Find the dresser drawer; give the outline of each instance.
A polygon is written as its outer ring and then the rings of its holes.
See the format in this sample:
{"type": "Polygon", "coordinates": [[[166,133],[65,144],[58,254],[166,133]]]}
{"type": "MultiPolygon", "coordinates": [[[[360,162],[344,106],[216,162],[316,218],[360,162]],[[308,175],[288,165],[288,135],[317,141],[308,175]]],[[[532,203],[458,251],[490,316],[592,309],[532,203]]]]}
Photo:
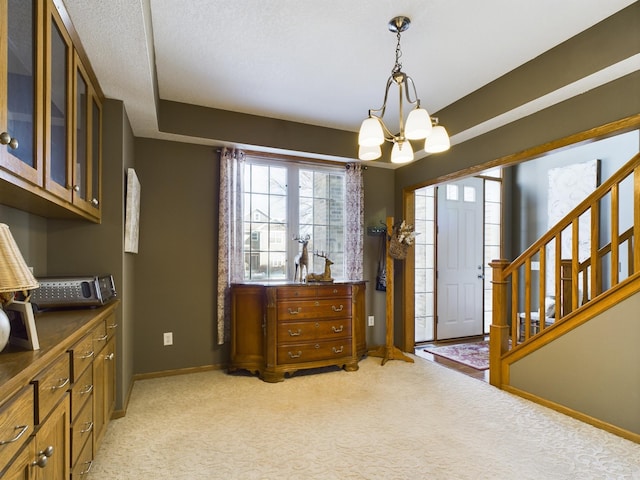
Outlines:
{"type": "Polygon", "coordinates": [[[93,418],[93,406],[91,401],[84,405],[84,406],[71,426],[71,465],[75,465],[86,442],[89,441],[92,445],[92,438],[94,425],[93,418]]]}
{"type": "Polygon", "coordinates": [[[277,355],[279,364],[290,364],[317,361],[351,356],[351,338],[344,338],[339,340],[327,341],[322,341],[306,343],[279,345],[277,355]]]}
{"type": "Polygon", "coordinates": [[[0,471],[26,442],[34,431],[34,394],[33,386],[30,385],[24,388],[0,407],[0,471]]]}
{"type": "Polygon", "coordinates": [[[80,378],[76,381],[71,390],[71,421],[74,421],[87,400],[92,398],[94,386],[93,381],[93,368],[87,368],[80,378]]]}
{"type": "Polygon", "coordinates": [[[290,301],[277,302],[277,311],[278,321],[285,321],[305,319],[335,318],[338,317],[351,317],[351,301],[347,298],[337,298],[333,299],[304,300],[290,301]]]}
{"type": "Polygon", "coordinates": [[[92,335],[88,334],[71,348],[69,352],[72,358],[72,364],[71,381],[74,382],[82,375],[86,368],[90,366],[94,358],[95,354],[92,335]]]}
{"type": "Polygon", "coordinates": [[[285,299],[308,298],[316,298],[316,287],[303,284],[302,285],[277,287],[276,291],[276,295],[278,300],[285,299]]]}
{"type": "Polygon", "coordinates": [[[51,364],[51,366],[42,372],[32,381],[35,389],[35,421],[37,425],[42,422],[66,392],[70,383],[70,363],[68,354],[63,354],[51,364]]]}
{"type": "Polygon", "coordinates": [[[351,285],[320,285],[316,287],[316,295],[319,297],[341,297],[345,296],[347,297],[351,297],[351,285]]]}
{"type": "Polygon", "coordinates": [[[347,337],[351,337],[351,318],[341,319],[319,320],[315,321],[311,320],[298,322],[282,322],[278,324],[278,343],[298,343],[307,341],[333,339],[347,337]]]}

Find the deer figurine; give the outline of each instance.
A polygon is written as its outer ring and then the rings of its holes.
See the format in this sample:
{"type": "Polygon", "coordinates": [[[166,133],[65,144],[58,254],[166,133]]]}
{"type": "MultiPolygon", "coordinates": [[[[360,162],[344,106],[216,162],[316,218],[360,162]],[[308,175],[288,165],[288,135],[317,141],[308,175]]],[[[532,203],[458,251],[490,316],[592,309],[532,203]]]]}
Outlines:
{"type": "Polygon", "coordinates": [[[320,253],[318,252],[314,252],[314,255],[325,259],[325,264],[324,273],[320,274],[313,273],[307,274],[306,281],[309,282],[313,281],[318,282],[333,282],[333,278],[331,276],[331,272],[330,267],[333,263],[328,257],[325,252],[320,253]]]}
{"type": "Polygon", "coordinates": [[[311,236],[307,234],[303,237],[298,236],[294,236],[292,240],[295,240],[302,245],[302,251],[295,257],[294,262],[295,266],[294,279],[295,282],[299,274],[299,281],[303,283],[303,278],[307,278],[305,277],[308,276],[308,255],[307,246],[311,236]],[[303,277],[303,269],[304,267],[306,276],[303,277]]]}

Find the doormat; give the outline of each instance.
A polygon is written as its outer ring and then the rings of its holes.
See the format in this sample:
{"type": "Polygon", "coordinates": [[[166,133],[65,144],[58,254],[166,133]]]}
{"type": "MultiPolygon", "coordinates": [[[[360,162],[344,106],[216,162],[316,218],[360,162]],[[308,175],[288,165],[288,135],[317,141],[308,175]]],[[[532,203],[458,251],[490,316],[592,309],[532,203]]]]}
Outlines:
{"type": "Polygon", "coordinates": [[[458,362],[478,370],[485,370],[489,368],[489,341],[481,341],[479,342],[465,343],[452,345],[436,346],[425,348],[424,351],[458,362]]]}

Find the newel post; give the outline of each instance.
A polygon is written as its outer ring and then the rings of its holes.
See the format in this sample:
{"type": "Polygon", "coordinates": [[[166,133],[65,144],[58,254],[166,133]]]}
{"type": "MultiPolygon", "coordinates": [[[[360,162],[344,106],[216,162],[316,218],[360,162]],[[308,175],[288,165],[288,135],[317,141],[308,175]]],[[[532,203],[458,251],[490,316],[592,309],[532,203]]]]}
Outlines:
{"type": "Polygon", "coordinates": [[[489,379],[491,385],[502,388],[502,374],[501,359],[502,355],[508,351],[509,331],[509,326],[507,322],[507,281],[503,278],[504,274],[504,270],[510,261],[503,259],[498,260],[494,260],[489,264],[492,269],[493,299],[493,312],[492,323],[490,326],[490,347],[489,362],[490,366],[489,379]]]}

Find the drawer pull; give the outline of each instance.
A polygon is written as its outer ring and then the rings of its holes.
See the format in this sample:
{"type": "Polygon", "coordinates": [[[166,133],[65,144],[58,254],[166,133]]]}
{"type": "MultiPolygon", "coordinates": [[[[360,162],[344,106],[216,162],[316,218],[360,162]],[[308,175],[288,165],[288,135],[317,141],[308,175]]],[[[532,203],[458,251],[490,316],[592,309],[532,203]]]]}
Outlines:
{"type": "Polygon", "coordinates": [[[335,312],[339,312],[343,311],[343,306],[342,304],[338,307],[337,307],[334,305],[332,305],[332,310],[335,312]]]}
{"type": "Polygon", "coordinates": [[[297,332],[295,332],[290,329],[289,328],[288,332],[291,337],[298,336],[300,336],[302,334],[302,330],[300,329],[297,330],[297,332]]]}
{"type": "Polygon", "coordinates": [[[344,346],[341,346],[338,350],[336,347],[332,347],[333,353],[338,354],[342,353],[344,349],[344,346]]]}
{"type": "Polygon", "coordinates": [[[95,339],[97,341],[104,341],[108,338],[108,334],[106,334],[102,336],[95,339]]]}
{"type": "Polygon", "coordinates": [[[54,452],[54,448],[50,444],[44,451],[40,451],[38,454],[38,459],[32,463],[33,466],[37,466],[41,468],[45,468],[48,462],[48,458],[52,456],[54,452]]]}
{"type": "Polygon", "coordinates": [[[301,307],[298,307],[297,310],[293,310],[290,308],[288,308],[288,311],[290,315],[295,315],[301,313],[302,310],[301,307]]]}
{"type": "Polygon", "coordinates": [[[291,359],[300,358],[302,355],[302,351],[298,351],[297,354],[294,353],[290,351],[289,350],[288,354],[291,359]]]}
{"type": "Polygon", "coordinates": [[[89,385],[85,385],[85,389],[79,392],[82,395],[91,393],[94,387],[93,383],[89,385]]]}
{"type": "Polygon", "coordinates": [[[80,359],[86,359],[90,358],[94,356],[94,350],[87,352],[83,355],[79,356],[80,359]]]}
{"type": "Polygon", "coordinates": [[[111,361],[113,360],[115,356],[113,352],[109,353],[109,354],[105,356],[105,360],[111,361]]]}
{"type": "Polygon", "coordinates": [[[81,430],[80,433],[83,434],[89,432],[93,429],[94,425],[94,422],[92,421],[88,421],[90,422],[85,422],[84,425],[88,425],[87,428],[81,430]]]}
{"type": "Polygon", "coordinates": [[[79,475],[82,476],[88,474],[91,470],[93,464],[93,460],[89,460],[91,461],[85,462],[86,465],[88,465],[87,469],[82,471],[79,475]]]}
{"type": "Polygon", "coordinates": [[[338,293],[338,290],[337,289],[333,289],[333,292],[331,293],[336,294],[338,293]]]}
{"type": "Polygon", "coordinates": [[[114,324],[109,325],[108,324],[107,329],[114,329],[118,327],[118,324],[116,323],[114,324]]]}
{"type": "Polygon", "coordinates": [[[59,382],[62,382],[59,385],[53,386],[52,385],[51,390],[55,390],[64,388],[70,381],[69,377],[65,378],[63,378],[59,379],[59,382]]]}
{"type": "Polygon", "coordinates": [[[334,333],[341,333],[344,329],[344,325],[340,325],[339,329],[334,326],[332,326],[332,329],[334,333]]]}
{"type": "Polygon", "coordinates": [[[0,441],[0,446],[7,444],[9,444],[15,442],[21,438],[28,429],[30,425],[23,425],[21,426],[16,426],[15,429],[20,431],[15,437],[9,440],[4,440],[0,441]]]}

